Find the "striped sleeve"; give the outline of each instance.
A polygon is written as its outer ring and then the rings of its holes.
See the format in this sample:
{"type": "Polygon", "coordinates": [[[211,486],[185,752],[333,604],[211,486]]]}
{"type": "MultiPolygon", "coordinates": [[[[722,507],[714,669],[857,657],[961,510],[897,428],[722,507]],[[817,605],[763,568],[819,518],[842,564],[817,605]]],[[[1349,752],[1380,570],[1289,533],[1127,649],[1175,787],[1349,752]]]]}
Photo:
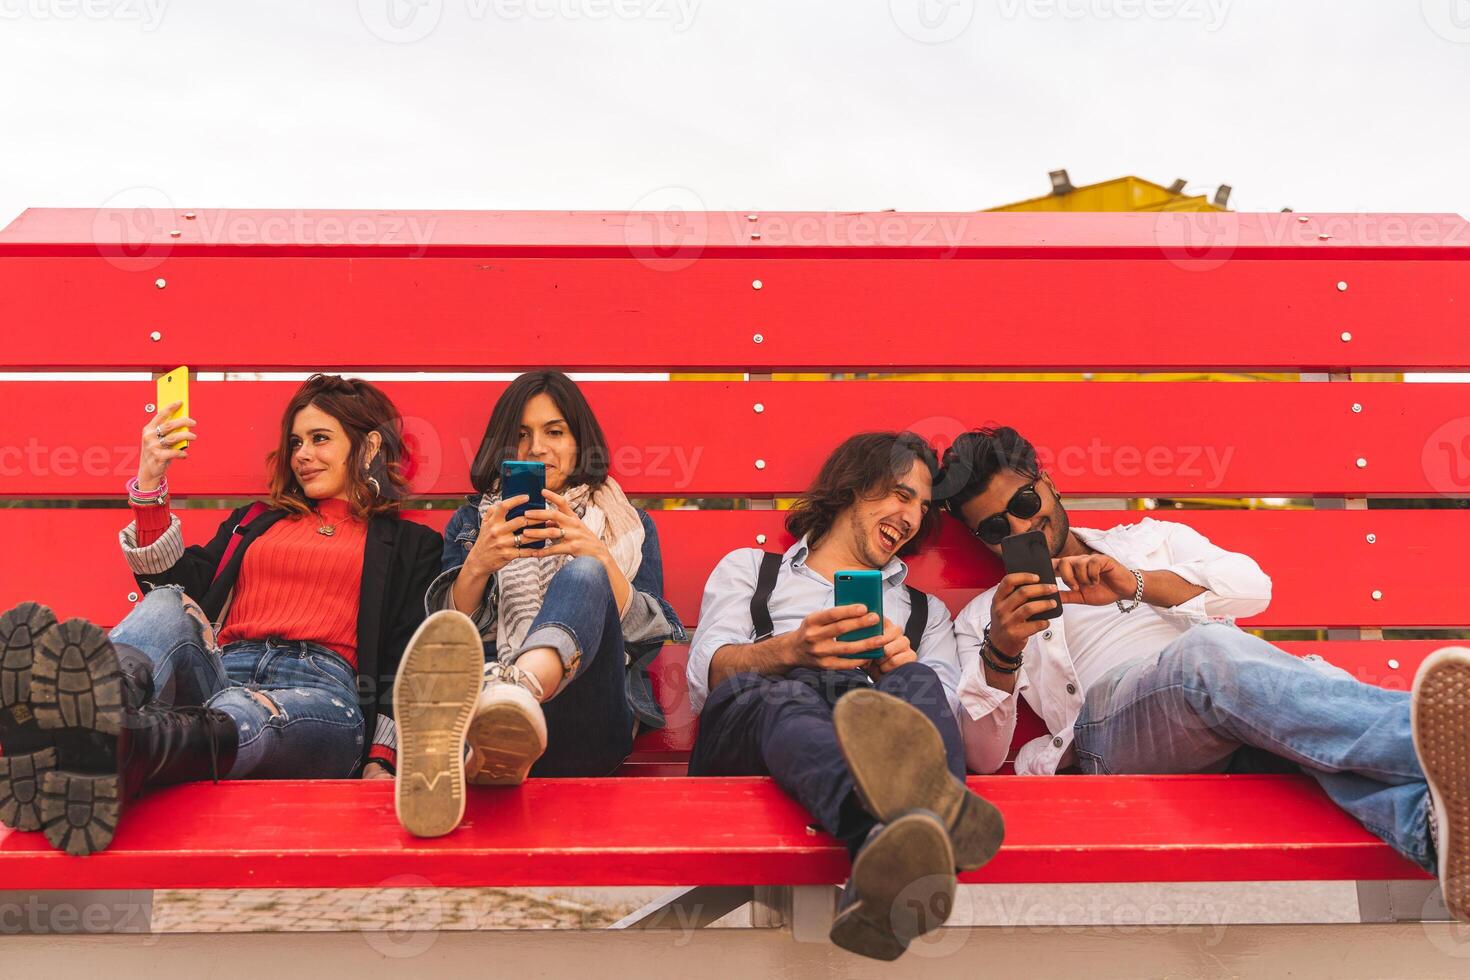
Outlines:
{"type": "Polygon", "coordinates": [[[381,763],[391,770],[396,770],[396,755],[398,742],[396,724],[392,718],[384,714],[378,714],[376,722],[376,728],[371,749],[369,753],[369,760],[381,763]]]}
{"type": "Polygon", "coordinates": [[[119,532],[119,540],[126,560],[134,575],[157,575],[165,573],[181,559],[184,553],[184,547],[180,519],[175,515],[171,515],[168,528],[150,544],[139,545],[137,520],[131,522],[119,532]]]}

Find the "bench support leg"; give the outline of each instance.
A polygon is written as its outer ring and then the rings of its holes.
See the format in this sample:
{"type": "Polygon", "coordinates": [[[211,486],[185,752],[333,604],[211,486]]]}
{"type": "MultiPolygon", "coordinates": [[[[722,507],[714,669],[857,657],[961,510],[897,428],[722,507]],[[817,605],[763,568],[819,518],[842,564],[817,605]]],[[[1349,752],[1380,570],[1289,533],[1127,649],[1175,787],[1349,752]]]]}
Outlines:
{"type": "Polygon", "coordinates": [[[1357,886],[1360,920],[1365,923],[1422,922],[1451,920],[1438,882],[1433,880],[1403,880],[1399,881],[1358,881],[1357,886]]]}
{"type": "Polygon", "coordinates": [[[760,886],[755,888],[755,898],[752,904],[751,925],[755,928],[785,928],[791,931],[794,939],[799,942],[826,942],[835,914],[839,891],[834,885],[774,887],[760,886]]]}
{"type": "Polygon", "coordinates": [[[147,933],[151,932],[152,890],[110,890],[78,891],[0,891],[0,935],[42,934],[47,935],[78,935],[113,933],[147,933]]]}
{"type": "Polygon", "coordinates": [[[749,886],[697,886],[672,890],[607,928],[644,930],[653,929],[668,929],[687,930],[703,928],[754,900],[754,889],[749,886]]]}

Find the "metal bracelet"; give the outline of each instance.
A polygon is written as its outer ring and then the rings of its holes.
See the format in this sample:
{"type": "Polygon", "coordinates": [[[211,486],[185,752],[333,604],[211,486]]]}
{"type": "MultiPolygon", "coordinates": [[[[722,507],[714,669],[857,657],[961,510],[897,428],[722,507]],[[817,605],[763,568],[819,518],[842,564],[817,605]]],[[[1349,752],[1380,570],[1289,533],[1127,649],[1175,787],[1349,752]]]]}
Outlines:
{"type": "Polygon", "coordinates": [[[1122,599],[1116,600],[1116,605],[1121,613],[1130,613],[1141,605],[1144,591],[1144,580],[1141,572],[1135,569],[1129,569],[1136,581],[1136,589],[1130,605],[1124,606],[1122,599]]]}

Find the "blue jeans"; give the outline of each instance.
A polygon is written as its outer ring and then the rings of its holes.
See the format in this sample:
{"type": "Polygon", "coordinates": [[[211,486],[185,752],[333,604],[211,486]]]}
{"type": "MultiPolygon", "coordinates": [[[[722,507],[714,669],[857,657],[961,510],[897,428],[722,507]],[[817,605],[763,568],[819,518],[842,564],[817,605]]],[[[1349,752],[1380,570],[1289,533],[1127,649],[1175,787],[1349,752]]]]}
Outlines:
{"type": "Polygon", "coordinates": [[[1074,730],[1077,761],[1084,773],[1169,773],[1303,771],[1312,776],[1338,806],[1427,872],[1436,872],[1428,828],[1428,789],[1411,738],[1409,693],[1369,686],[1317,657],[1298,658],[1227,624],[1197,625],[1155,656],[1114,668],[1090,687],[1074,730]]]}
{"type": "Polygon", "coordinates": [[[354,775],[359,763],[366,726],[356,691],[356,671],[336,653],[315,644],[268,639],[233,642],[220,651],[206,635],[203,620],[190,614],[181,588],[162,587],[152,590],[110,634],[112,641],[139,649],[152,662],[154,678],[153,703],[168,707],[202,705],[230,714],[239,730],[239,751],[227,779],[346,778],[354,775]],[[275,709],[261,702],[252,692],[263,694],[275,709]]]}
{"type": "Polygon", "coordinates": [[[606,776],[615,772],[632,752],[634,716],[628,697],[627,667],[620,616],[606,570],[595,558],[577,557],[566,563],[552,578],[541,607],[520,647],[508,659],[512,662],[527,649],[550,646],[560,654],[566,673],[561,689],[543,705],[548,731],[548,749],[529,772],[532,777],[606,776]]]}
{"type": "Polygon", "coordinates": [[[860,670],[829,671],[798,667],[779,678],[745,672],[726,679],[712,691],[701,713],[699,733],[689,764],[690,776],[770,776],[782,790],[802,804],[824,829],[843,843],[853,857],[877,822],[857,801],[853,779],[836,738],[832,712],[838,700],[849,691],[873,686],[918,708],[940,732],[950,770],[957,778],[965,779],[964,751],[958,727],[940,678],[930,666],[913,661],[885,674],[875,684],[860,670]]]}

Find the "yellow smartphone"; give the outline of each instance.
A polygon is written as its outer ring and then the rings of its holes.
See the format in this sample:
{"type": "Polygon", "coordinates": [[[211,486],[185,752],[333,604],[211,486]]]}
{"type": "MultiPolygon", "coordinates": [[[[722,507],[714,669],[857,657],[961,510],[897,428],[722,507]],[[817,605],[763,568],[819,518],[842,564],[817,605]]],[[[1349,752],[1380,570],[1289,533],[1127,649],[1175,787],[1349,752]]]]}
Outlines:
{"type": "MultiPolygon", "coordinates": [[[[182,366],[160,376],[157,380],[156,402],[160,411],[173,402],[182,402],[181,407],[164,421],[168,421],[189,416],[189,372],[187,367],[182,366]]],[[[181,441],[170,447],[176,450],[186,448],[188,441],[181,441]]],[[[186,428],[175,434],[187,432],[186,428]]]]}

